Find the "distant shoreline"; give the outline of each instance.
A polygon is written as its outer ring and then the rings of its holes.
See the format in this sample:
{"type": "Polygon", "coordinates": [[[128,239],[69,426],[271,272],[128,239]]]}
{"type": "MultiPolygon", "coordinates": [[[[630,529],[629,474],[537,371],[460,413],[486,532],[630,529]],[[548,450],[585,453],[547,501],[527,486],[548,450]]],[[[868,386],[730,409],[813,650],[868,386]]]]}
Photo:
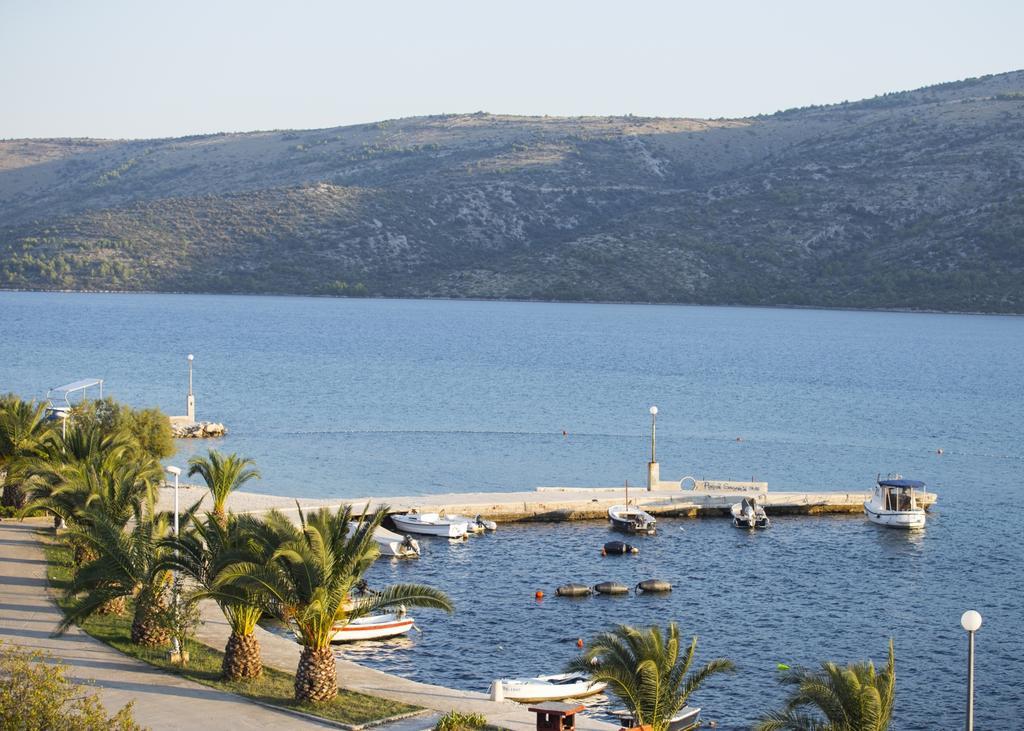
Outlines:
{"type": "Polygon", "coordinates": [[[775,304],[743,304],[635,301],[621,300],[558,300],[523,298],[375,296],[353,297],[321,294],[246,292],[130,290],[74,289],[33,289],[0,287],[0,292],[25,293],[74,294],[153,295],[259,297],[352,300],[475,302],[581,305],[625,305],[675,307],[792,310],[809,310],[841,312],[989,316],[1002,317],[1024,317],[1024,312],[1003,312],[971,311],[904,308],[878,308],[832,307],[817,305],[775,304]]]}

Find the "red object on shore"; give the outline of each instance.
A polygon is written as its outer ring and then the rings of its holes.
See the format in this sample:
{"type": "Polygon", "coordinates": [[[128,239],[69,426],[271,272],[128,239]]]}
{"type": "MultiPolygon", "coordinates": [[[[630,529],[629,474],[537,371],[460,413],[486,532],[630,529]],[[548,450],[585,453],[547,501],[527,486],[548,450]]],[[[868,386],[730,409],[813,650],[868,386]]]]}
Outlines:
{"type": "Polygon", "coordinates": [[[575,714],[585,710],[585,706],[577,703],[573,704],[561,702],[547,702],[529,708],[528,710],[537,714],[536,731],[575,731],[575,714]]]}

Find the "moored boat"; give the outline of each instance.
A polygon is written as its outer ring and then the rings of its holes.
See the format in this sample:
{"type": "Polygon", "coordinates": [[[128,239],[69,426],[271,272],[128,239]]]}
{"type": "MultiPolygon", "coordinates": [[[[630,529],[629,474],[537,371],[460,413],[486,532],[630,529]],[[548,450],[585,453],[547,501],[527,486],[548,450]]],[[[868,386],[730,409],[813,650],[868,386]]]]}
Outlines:
{"type": "Polygon", "coordinates": [[[924,529],[926,522],[926,514],[924,508],[918,503],[917,490],[925,491],[925,482],[897,478],[878,479],[870,499],[864,502],[864,513],[871,522],[888,527],[907,529],[924,529]]]}
{"type": "MultiPolygon", "coordinates": [[[[374,530],[373,537],[378,546],[381,556],[401,558],[416,558],[420,556],[420,548],[418,542],[410,536],[399,534],[379,526],[374,530]]],[[[359,524],[353,521],[349,526],[349,536],[355,531],[359,524]]]]}
{"type": "Polygon", "coordinates": [[[647,534],[652,535],[656,533],[656,519],[652,516],[639,508],[626,505],[617,505],[609,508],[608,513],[609,520],[613,528],[635,534],[647,534]]]}
{"type": "Polygon", "coordinates": [[[494,698],[494,683],[499,683],[501,692],[505,699],[523,703],[529,703],[587,697],[602,692],[608,684],[601,682],[594,682],[584,673],[563,673],[529,678],[507,678],[493,681],[490,691],[494,698]]]}
{"type": "Polygon", "coordinates": [[[403,515],[395,514],[390,517],[399,530],[410,533],[438,536],[450,538],[461,538],[467,535],[467,524],[464,519],[455,520],[437,513],[411,513],[403,515]]]}
{"type": "MultiPolygon", "coordinates": [[[[697,707],[686,705],[670,719],[668,726],[668,731],[688,731],[699,728],[701,709],[697,707]]],[[[633,716],[631,712],[627,710],[613,710],[608,712],[619,721],[625,727],[634,727],[636,724],[633,716]]]]}
{"type": "Polygon", "coordinates": [[[496,522],[486,519],[479,515],[473,518],[455,514],[447,516],[450,521],[461,521],[467,524],[467,533],[479,534],[488,531],[495,531],[497,527],[496,522]]]}
{"type": "Polygon", "coordinates": [[[730,511],[733,518],[733,523],[736,528],[758,529],[763,529],[769,527],[770,521],[763,507],[757,503],[756,498],[743,498],[741,502],[732,505],[730,511]]]}

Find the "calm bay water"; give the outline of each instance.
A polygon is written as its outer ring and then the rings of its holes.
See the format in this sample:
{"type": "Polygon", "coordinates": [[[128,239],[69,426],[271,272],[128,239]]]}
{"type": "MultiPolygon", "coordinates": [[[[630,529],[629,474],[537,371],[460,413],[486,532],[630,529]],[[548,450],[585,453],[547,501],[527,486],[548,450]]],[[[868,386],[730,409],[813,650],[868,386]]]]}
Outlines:
{"type": "MultiPolygon", "coordinates": [[[[610,533],[601,523],[501,527],[498,533],[461,544],[427,540],[422,561],[375,566],[370,581],[423,580],[450,591],[459,606],[454,617],[416,612],[423,633],[397,643],[352,648],[346,654],[417,679],[482,690],[493,677],[556,671],[575,651],[575,640],[616,624],[680,621],[686,632],[700,635],[700,659],[727,655],[739,665],[735,676],[711,680],[694,700],[725,728],[742,728],[783,696],[774,681],[775,665],[883,657],[888,637],[896,638],[899,692],[897,729],[952,729],[961,726],[966,640],[957,620],[964,609],[977,608],[986,620],[978,636],[977,729],[1019,729],[1024,712],[1024,559],[1015,507],[1023,498],[1024,318],[754,309],[193,296],[0,293],[0,390],[41,397],[48,387],[86,376],[106,378],[108,393],[131,403],[184,412],[185,354],[194,351],[198,417],[226,422],[232,433],[218,446],[257,458],[265,479],[252,489],[297,496],[342,497],[643,482],[650,403],[659,404],[659,455],[663,477],[764,478],[776,489],[867,489],[876,473],[895,471],[927,481],[941,496],[924,535],[911,536],[875,528],[859,517],[778,518],[769,532],[747,536],[721,519],[666,521],[660,536],[642,540],[640,556],[602,559],[597,552],[610,533]],[[631,584],[648,577],[669,578],[677,587],[670,596],[560,600],[550,595],[559,582],[615,579],[631,584]],[[551,597],[533,601],[537,588],[551,597]]],[[[187,444],[175,459],[179,464],[203,445],[187,444]]]]}

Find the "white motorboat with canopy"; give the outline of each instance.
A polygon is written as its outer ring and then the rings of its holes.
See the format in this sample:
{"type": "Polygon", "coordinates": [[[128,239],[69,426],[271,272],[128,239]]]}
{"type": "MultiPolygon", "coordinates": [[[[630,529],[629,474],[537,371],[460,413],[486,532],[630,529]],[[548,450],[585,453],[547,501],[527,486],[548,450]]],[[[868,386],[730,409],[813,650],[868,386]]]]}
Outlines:
{"type": "Polygon", "coordinates": [[[925,491],[925,482],[897,477],[896,478],[878,479],[874,490],[869,500],[864,502],[864,512],[870,521],[883,526],[906,529],[923,529],[926,523],[926,514],[924,508],[918,503],[917,491],[925,491]]]}
{"type": "Polygon", "coordinates": [[[450,538],[464,538],[467,534],[467,524],[464,519],[454,520],[437,513],[420,513],[411,512],[403,515],[394,513],[391,518],[398,530],[409,533],[438,536],[450,538]]]}
{"type": "Polygon", "coordinates": [[[81,394],[79,402],[85,399],[85,391],[98,386],[100,399],[103,399],[103,379],[87,378],[49,389],[46,395],[46,416],[51,419],[65,418],[69,414],[73,407],[71,396],[77,393],[81,394]]]}
{"type": "Polygon", "coordinates": [[[494,681],[490,689],[491,695],[495,697],[495,683],[500,685],[501,694],[505,699],[523,703],[530,703],[588,697],[602,692],[607,687],[606,683],[592,681],[587,674],[575,672],[540,676],[529,678],[507,678],[494,681]]]}
{"type": "Polygon", "coordinates": [[[656,520],[653,516],[637,507],[626,505],[619,505],[609,508],[608,515],[612,527],[628,533],[652,535],[656,533],[656,520]]]}

